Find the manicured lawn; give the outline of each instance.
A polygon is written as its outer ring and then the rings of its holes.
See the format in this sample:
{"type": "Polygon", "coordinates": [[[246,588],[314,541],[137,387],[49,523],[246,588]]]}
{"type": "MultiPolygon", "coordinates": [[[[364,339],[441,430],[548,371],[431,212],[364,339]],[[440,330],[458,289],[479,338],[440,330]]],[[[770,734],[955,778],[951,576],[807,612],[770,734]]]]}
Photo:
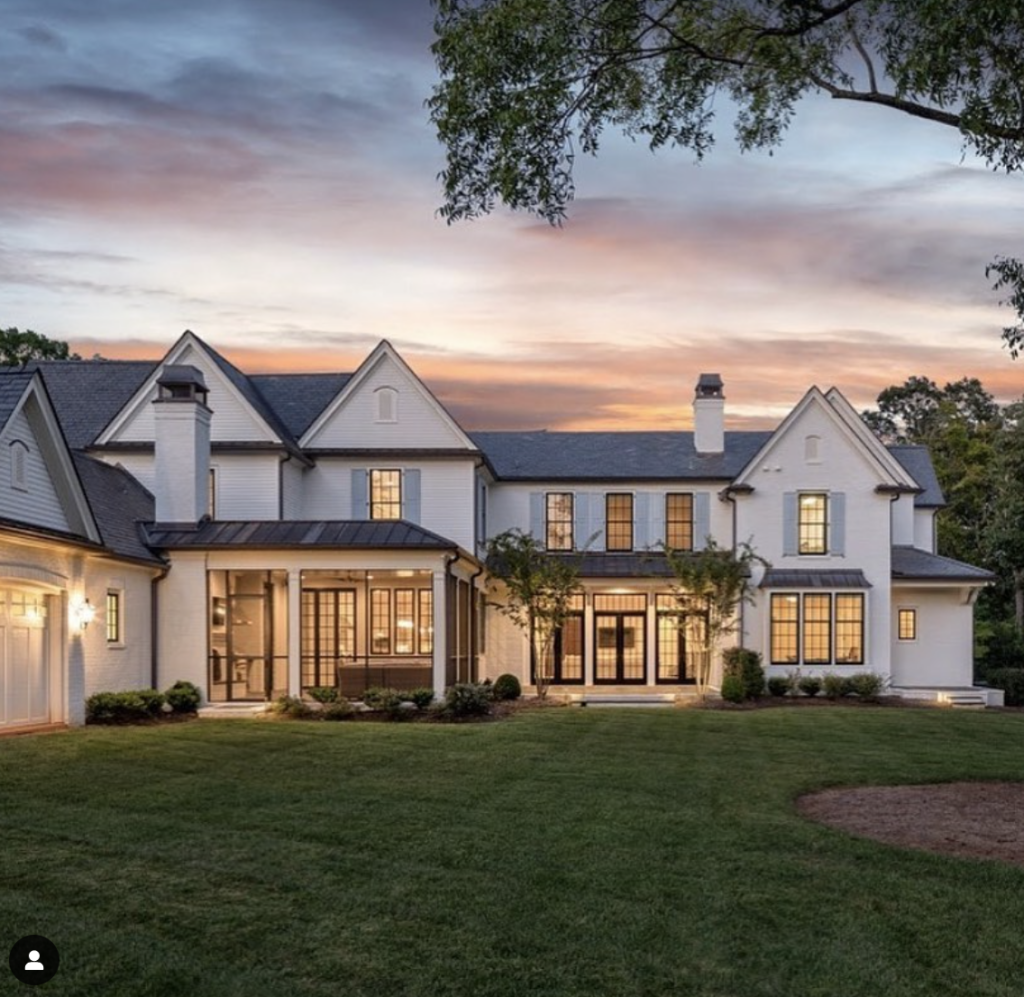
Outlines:
{"type": "Polygon", "coordinates": [[[1024,871],[988,862],[942,858],[861,841],[802,821],[791,808],[797,793],[825,785],[988,778],[1024,780],[1024,716],[885,709],[777,710],[754,712],[555,710],[474,726],[308,724],[226,721],[131,729],[96,729],[0,742],[0,949],[31,932],[50,936],[62,953],[61,973],[40,992],[58,995],[241,997],[301,995],[553,995],[685,995],[811,997],[987,996],[1021,994],[1024,871]]]}

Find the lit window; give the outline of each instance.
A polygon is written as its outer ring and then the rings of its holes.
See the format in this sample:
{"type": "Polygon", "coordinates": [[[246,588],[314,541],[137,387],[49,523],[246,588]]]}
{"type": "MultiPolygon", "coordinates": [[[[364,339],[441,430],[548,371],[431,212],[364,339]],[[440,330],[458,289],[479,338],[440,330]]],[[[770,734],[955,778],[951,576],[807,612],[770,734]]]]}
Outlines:
{"type": "Polygon", "coordinates": [[[122,643],[122,608],[121,604],[122,594],[119,590],[108,590],[106,596],[106,639],[108,643],[122,643]]]}
{"type": "Polygon", "coordinates": [[[693,550],[693,494],[667,494],[666,499],[665,514],[666,534],[665,543],[671,550],[688,551],[693,550]]]}
{"type": "Polygon", "coordinates": [[[788,594],[773,594],[771,598],[771,663],[776,664],[796,664],[799,659],[799,596],[788,594]]]}
{"type": "Polygon", "coordinates": [[[859,594],[836,594],[836,662],[843,664],[859,664],[864,662],[864,595],[859,594]]]}
{"type": "Polygon", "coordinates": [[[898,610],[898,639],[901,641],[915,641],[917,636],[916,613],[916,609],[910,608],[902,608],[898,610]]]}
{"type": "Polygon", "coordinates": [[[420,589],[418,593],[418,649],[420,655],[428,655],[433,653],[433,594],[431,589],[420,589]]]}
{"type": "Polygon", "coordinates": [[[828,497],[822,493],[804,493],[799,496],[798,505],[798,549],[800,554],[804,555],[827,554],[827,519],[828,497]]]}
{"type": "Polygon", "coordinates": [[[546,546],[548,550],[559,551],[571,551],[574,545],[573,530],[573,493],[547,493],[546,498],[546,546]]]}
{"type": "Polygon", "coordinates": [[[217,517],[217,473],[215,468],[211,467],[209,470],[208,483],[208,507],[207,511],[210,519],[215,520],[217,517]]]}
{"type": "Polygon", "coordinates": [[[606,494],[606,550],[611,551],[631,551],[633,547],[633,495],[628,493],[606,494]]]}
{"type": "Polygon", "coordinates": [[[391,654],[391,592],[387,589],[373,589],[370,594],[371,598],[371,653],[376,654],[387,655],[391,654]]]}
{"type": "Polygon", "coordinates": [[[826,664],[831,662],[831,594],[804,594],[803,603],[804,614],[803,621],[803,661],[808,664],[826,664]]]}
{"type": "Polygon", "coordinates": [[[378,520],[400,519],[402,514],[401,489],[401,470],[370,470],[369,475],[369,487],[370,519],[378,520]]]}
{"type": "Polygon", "coordinates": [[[415,591],[411,589],[400,589],[395,591],[395,654],[411,655],[415,652],[416,635],[415,630],[415,591]]]}

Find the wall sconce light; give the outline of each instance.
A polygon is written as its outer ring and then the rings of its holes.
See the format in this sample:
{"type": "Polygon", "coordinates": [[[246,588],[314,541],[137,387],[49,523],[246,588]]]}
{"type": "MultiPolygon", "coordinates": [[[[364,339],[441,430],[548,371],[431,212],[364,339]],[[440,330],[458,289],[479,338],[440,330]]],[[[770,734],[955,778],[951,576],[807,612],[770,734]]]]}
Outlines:
{"type": "Polygon", "coordinates": [[[87,597],[85,600],[77,604],[72,610],[73,623],[77,625],[80,630],[85,631],[88,627],[95,617],[95,609],[87,597]]]}

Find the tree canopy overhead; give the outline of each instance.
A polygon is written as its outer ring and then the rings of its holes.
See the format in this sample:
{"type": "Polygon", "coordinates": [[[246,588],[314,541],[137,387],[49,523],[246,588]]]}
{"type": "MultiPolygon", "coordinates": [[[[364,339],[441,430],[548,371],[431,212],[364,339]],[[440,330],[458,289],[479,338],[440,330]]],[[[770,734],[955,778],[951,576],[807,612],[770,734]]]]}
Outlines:
{"type": "MultiPolygon", "coordinates": [[[[486,214],[499,202],[559,223],[574,195],[573,165],[577,152],[597,153],[604,128],[614,127],[655,147],[676,144],[702,158],[713,146],[722,95],[735,107],[734,130],[742,150],[779,145],[802,97],[814,93],[877,106],[941,124],[957,132],[965,152],[973,152],[995,169],[1013,172],[1024,166],[1024,0],[436,0],[434,55],[441,77],[429,102],[431,118],[446,152],[441,215],[450,222],[486,214]]],[[[1023,322],[1002,333],[1015,356],[1024,343],[1024,273],[1013,259],[997,261],[990,269],[1023,322]]]]}
{"type": "Polygon", "coordinates": [[[78,353],[72,353],[66,342],[52,339],[28,329],[22,331],[15,327],[0,329],[0,366],[22,366],[32,360],[80,360],[78,353]]]}

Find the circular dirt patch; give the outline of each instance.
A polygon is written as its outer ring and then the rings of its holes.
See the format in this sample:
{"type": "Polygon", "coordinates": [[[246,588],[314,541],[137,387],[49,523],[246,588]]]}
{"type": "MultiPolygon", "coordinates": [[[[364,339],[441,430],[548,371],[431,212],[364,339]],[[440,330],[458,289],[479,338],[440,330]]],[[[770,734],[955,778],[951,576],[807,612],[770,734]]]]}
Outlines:
{"type": "Polygon", "coordinates": [[[1024,783],[998,782],[962,782],[958,783],[829,789],[801,797],[797,802],[798,812],[812,820],[885,843],[927,850],[949,855],[994,859],[1024,867],[1024,783]]]}

